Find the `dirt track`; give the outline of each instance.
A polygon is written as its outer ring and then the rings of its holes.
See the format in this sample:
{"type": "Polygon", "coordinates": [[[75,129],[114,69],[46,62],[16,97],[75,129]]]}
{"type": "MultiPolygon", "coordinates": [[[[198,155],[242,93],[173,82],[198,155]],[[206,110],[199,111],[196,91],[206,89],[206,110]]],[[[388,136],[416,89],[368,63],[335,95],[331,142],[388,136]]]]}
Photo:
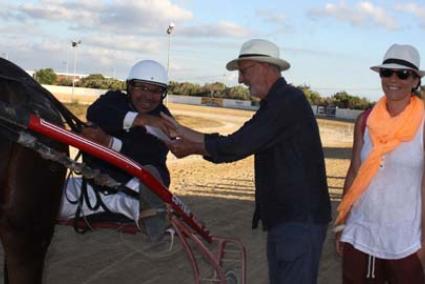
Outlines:
{"type": "MultiPolygon", "coordinates": [[[[79,283],[123,283],[194,283],[191,268],[186,257],[177,243],[172,253],[153,253],[149,251],[149,246],[140,234],[128,235],[109,230],[101,230],[83,235],[73,232],[71,227],[57,226],[55,237],[48,253],[45,278],[45,283],[79,283]]],[[[178,160],[170,154],[168,163],[172,179],[171,191],[179,196],[206,225],[212,234],[242,239],[247,249],[248,257],[248,283],[258,284],[267,283],[267,274],[265,254],[265,234],[260,230],[253,231],[250,229],[254,198],[253,171],[253,161],[251,157],[235,163],[215,165],[205,161],[199,157],[190,157],[178,160]]],[[[321,133],[326,156],[327,173],[332,196],[337,199],[341,191],[350,153],[352,130],[352,124],[328,121],[320,121],[321,133]]],[[[252,116],[253,112],[182,105],[169,105],[173,114],[194,117],[203,117],[216,122],[211,125],[198,125],[197,129],[206,132],[230,133],[252,116]]],[[[332,234],[328,234],[320,270],[319,283],[327,284],[340,283],[339,261],[333,250],[332,234]]]]}

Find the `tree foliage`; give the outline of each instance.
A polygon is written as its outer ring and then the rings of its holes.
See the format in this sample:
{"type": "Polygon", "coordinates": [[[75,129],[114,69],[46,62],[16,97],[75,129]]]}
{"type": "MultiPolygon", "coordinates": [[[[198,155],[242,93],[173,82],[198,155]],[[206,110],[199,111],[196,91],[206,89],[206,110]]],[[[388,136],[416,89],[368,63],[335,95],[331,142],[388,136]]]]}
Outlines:
{"type": "Polygon", "coordinates": [[[335,94],[331,97],[332,101],[332,104],[340,108],[359,109],[365,109],[371,106],[371,105],[370,101],[365,98],[361,98],[356,96],[349,95],[346,91],[340,91],[335,94]]]}
{"type": "Polygon", "coordinates": [[[88,88],[105,89],[123,90],[125,87],[125,82],[117,80],[117,79],[110,78],[106,78],[101,74],[91,74],[86,77],[85,77],[78,81],[77,86],[82,87],[88,88]]]}
{"type": "MultiPolygon", "coordinates": [[[[256,105],[259,101],[249,95],[249,91],[246,87],[241,85],[229,87],[220,82],[207,83],[202,85],[196,83],[171,81],[169,87],[169,93],[175,95],[203,97],[220,98],[242,100],[249,100],[256,105]]],[[[297,86],[304,94],[310,104],[322,106],[335,106],[340,108],[363,109],[370,107],[373,104],[367,99],[354,96],[344,91],[340,91],[329,97],[323,97],[316,91],[312,90],[310,86],[306,85],[297,86]]],[[[101,74],[90,74],[90,75],[76,82],[76,86],[80,87],[106,89],[125,89],[125,82],[111,78],[106,78],[101,74]]],[[[57,84],[71,86],[73,82],[68,78],[61,78],[57,80],[57,84]]],[[[37,72],[42,74],[41,78],[47,77],[43,73],[55,73],[49,67],[48,71],[41,72],[43,69],[37,72]]],[[[422,94],[425,90],[424,87],[421,87],[422,94]]],[[[42,81],[45,82],[52,82],[50,81],[42,81]]]]}
{"type": "Polygon", "coordinates": [[[35,72],[34,77],[40,84],[47,84],[51,85],[55,84],[57,79],[57,75],[56,74],[52,68],[43,68],[45,69],[41,69],[35,72]]]}
{"type": "Polygon", "coordinates": [[[310,104],[315,105],[322,105],[324,102],[323,98],[322,98],[318,92],[311,90],[312,89],[308,86],[306,85],[302,85],[297,87],[300,89],[301,89],[306,97],[310,104]]]}
{"type": "Polygon", "coordinates": [[[232,99],[243,100],[249,100],[250,98],[249,92],[247,88],[242,86],[235,86],[227,89],[227,92],[228,98],[232,99]]]}
{"type": "Polygon", "coordinates": [[[72,86],[72,79],[65,77],[59,77],[56,82],[57,85],[64,86],[72,86]]]}
{"type": "Polygon", "coordinates": [[[202,86],[197,84],[186,82],[181,83],[172,81],[170,84],[169,89],[170,93],[177,95],[195,96],[202,97],[207,97],[222,98],[242,100],[250,100],[249,92],[246,87],[240,86],[228,87],[221,82],[209,83],[202,86]]]}

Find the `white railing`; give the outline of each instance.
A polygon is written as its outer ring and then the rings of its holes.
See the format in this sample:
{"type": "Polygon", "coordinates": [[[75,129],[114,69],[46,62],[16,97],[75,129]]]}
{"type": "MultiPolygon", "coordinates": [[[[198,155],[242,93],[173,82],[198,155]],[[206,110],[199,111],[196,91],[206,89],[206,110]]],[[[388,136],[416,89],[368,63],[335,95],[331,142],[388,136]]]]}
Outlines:
{"type": "MultiPolygon", "coordinates": [[[[203,105],[239,109],[254,110],[258,109],[258,106],[253,106],[250,101],[204,97],[203,97],[168,95],[167,98],[167,102],[180,104],[203,105]]],[[[107,90],[84,88],[75,88],[72,91],[72,87],[49,85],[42,85],[48,90],[57,97],[60,101],[69,103],[72,102],[83,104],[90,104],[107,90]]],[[[349,120],[355,120],[362,111],[356,110],[336,108],[330,110],[326,110],[322,107],[311,105],[312,109],[315,115],[319,116],[332,117],[349,120]]]]}

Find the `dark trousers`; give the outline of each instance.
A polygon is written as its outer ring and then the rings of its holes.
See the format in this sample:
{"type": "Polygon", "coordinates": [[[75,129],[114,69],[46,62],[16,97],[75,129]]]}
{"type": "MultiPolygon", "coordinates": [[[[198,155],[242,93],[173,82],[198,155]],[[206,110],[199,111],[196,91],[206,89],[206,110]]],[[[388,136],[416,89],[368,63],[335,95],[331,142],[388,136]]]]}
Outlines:
{"type": "Polygon", "coordinates": [[[344,242],[343,253],[343,284],[382,284],[386,283],[391,284],[421,284],[425,283],[424,273],[419,259],[415,253],[401,259],[393,260],[389,260],[374,258],[356,249],[350,244],[344,242]]]}
{"type": "Polygon", "coordinates": [[[317,282],[318,268],[323,244],[326,234],[327,224],[299,223],[285,223],[274,226],[268,233],[267,240],[267,254],[269,269],[269,279],[271,284],[313,284],[317,282]]]}

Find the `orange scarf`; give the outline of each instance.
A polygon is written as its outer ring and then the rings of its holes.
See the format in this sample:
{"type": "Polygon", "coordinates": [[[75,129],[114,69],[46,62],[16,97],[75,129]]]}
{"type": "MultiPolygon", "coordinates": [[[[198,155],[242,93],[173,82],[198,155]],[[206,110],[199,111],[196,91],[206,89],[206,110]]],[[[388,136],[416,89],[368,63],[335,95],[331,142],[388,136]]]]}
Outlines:
{"type": "Polygon", "coordinates": [[[394,149],[402,142],[409,141],[413,139],[422,121],[424,113],[424,105],[423,101],[415,96],[412,96],[410,102],[403,111],[395,117],[391,117],[386,106],[386,97],[381,98],[374,107],[367,120],[367,125],[373,146],[372,150],[366,159],[361,165],[359,170],[351,186],[344,196],[338,208],[339,213],[335,223],[338,225],[344,223],[346,218],[354,203],[358,200],[368,187],[372,179],[378,171],[382,156],[390,152],[394,149]]]}

